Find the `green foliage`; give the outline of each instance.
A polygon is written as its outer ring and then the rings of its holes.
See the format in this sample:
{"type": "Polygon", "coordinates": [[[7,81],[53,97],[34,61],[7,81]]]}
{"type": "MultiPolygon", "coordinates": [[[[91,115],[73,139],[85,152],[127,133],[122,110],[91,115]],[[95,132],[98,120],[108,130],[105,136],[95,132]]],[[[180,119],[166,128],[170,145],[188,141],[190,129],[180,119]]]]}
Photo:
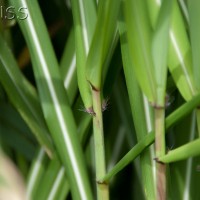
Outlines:
{"type": "Polygon", "coordinates": [[[200,163],[200,111],[199,107],[200,103],[199,85],[200,81],[200,60],[199,56],[200,38],[200,4],[198,0],[189,1],[157,0],[73,0],[69,1],[59,0],[42,1],[20,0],[0,0],[1,11],[0,32],[0,186],[0,198],[12,200],[14,196],[21,199],[34,200],[59,200],[72,199],[76,200],[141,199],[153,200],[168,199],[200,199],[200,193],[198,187],[200,163]],[[168,183],[159,185],[160,181],[166,179],[168,183]],[[160,170],[159,166],[166,166],[166,171],[160,170]],[[22,15],[27,15],[26,19],[20,19],[22,15]]]}

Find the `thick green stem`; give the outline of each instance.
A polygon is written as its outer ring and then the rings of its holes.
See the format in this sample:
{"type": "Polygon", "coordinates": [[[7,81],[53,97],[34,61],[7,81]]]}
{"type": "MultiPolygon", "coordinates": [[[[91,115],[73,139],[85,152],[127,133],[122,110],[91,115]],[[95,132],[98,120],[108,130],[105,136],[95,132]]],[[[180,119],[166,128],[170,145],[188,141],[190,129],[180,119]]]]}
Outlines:
{"type": "MultiPolygon", "coordinates": [[[[161,156],[165,155],[165,128],[164,124],[165,118],[165,112],[164,108],[155,108],[155,145],[156,157],[158,158],[161,156]]],[[[157,161],[156,168],[156,199],[159,200],[166,200],[166,165],[162,163],[158,162],[157,161]]]]}
{"type": "Polygon", "coordinates": [[[102,114],[101,97],[100,93],[101,92],[94,89],[92,90],[93,100],[93,107],[94,111],[93,122],[94,135],[95,151],[96,172],[97,188],[97,199],[100,200],[108,200],[109,198],[109,191],[108,184],[104,183],[101,183],[99,180],[103,177],[104,177],[106,173],[105,156],[104,142],[103,127],[102,114]]]}

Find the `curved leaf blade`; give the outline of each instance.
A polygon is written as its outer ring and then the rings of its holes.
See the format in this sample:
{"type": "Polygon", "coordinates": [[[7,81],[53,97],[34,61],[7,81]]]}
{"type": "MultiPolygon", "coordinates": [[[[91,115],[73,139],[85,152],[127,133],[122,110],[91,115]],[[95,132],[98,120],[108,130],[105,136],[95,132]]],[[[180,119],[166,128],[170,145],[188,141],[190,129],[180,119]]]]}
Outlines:
{"type": "Polygon", "coordinates": [[[18,66],[9,48],[5,42],[1,35],[0,36],[0,74],[1,72],[0,80],[10,99],[12,103],[16,108],[21,115],[24,120],[28,125],[36,137],[39,143],[44,146],[50,156],[53,154],[53,147],[49,137],[48,130],[45,123],[39,102],[37,98],[36,92],[30,84],[25,78],[20,71],[18,66]]]}
{"type": "Polygon", "coordinates": [[[83,154],[77,133],[75,121],[68,101],[60,73],[59,68],[45,24],[37,1],[32,2],[25,0],[19,0],[17,1],[11,1],[14,6],[18,7],[22,6],[27,8],[29,14],[26,20],[19,20],[18,22],[20,26],[29,48],[32,60],[34,73],[40,96],[41,103],[46,122],[64,166],[65,166],[72,192],[73,198],[78,199],[92,199],[91,191],[83,157],[83,154]]]}
{"type": "Polygon", "coordinates": [[[160,162],[167,163],[175,162],[186,159],[192,157],[200,155],[200,147],[199,149],[200,143],[200,139],[197,139],[193,141],[181,146],[181,147],[175,149],[171,151],[167,154],[166,155],[159,158],[158,159],[160,162]]]}
{"type": "Polygon", "coordinates": [[[87,81],[86,78],[86,61],[88,54],[90,46],[91,41],[93,34],[96,21],[96,9],[93,0],[86,1],[78,0],[73,0],[75,1],[71,1],[72,5],[72,9],[74,21],[75,35],[76,62],[77,68],[77,76],[78,84],[82,99],[83,99],[84,105],[87,109],[92,107],[92,99],[91,95],[90,86],[87,81]]]}
{"type": "Polygon", "coordinates": [[[114,38],[116,29],[118,13],[120,4],[119,0],[110,0],[106,1],[101,1],[99,2],[98,11],[98,15],[94,34],[93,36],[91,45],[86,63],[86,77],[89,82],[96,90],[100,90],[102,85],[102,77],[103,67],[105,62],[114,38]]]}
{"type": "MultiPolygon", "coordinates": [[[[191,49],[186,30],[184,24],[183,18],[180,11],[177,1],[173,2],[172,16],[170,28],[170,37],[169,48],[168,67],[179,90],[184,99],[188,101],[189,100],[195,95],[197,94],[197,91],[195,86],[194,77],[192,66],[192,58],[191,49]]],[[[151,16],[154,15],[151,21],[153,27],[155,27],[156,21],[159,20],[154,18],[158,18],[158,14],[161,6],[161,1],[153,0],[149,1],[148,2],[148,7],[150,11],[151,16]]]]}
{"type": "Polygon", "coordinates": [[[156,82],[155,78],[153,62],[151,52],[151,48],[152,34],[150,24],[148,20],[146,3],[144,1],[136,0],[126,0],[125,3],[125,17],[127,25],[128,41],[130,46],[130,50],[133,66],[135,73],[136,77],[143,92],[151,103],[156,103],[156,82]]]}

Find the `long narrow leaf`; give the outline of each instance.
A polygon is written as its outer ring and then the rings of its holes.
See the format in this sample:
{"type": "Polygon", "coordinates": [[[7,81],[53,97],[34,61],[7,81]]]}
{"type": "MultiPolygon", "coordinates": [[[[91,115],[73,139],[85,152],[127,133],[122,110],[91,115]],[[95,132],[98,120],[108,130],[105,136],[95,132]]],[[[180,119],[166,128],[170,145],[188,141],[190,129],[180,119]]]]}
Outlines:
{"type": "Polygon", "coordinates": [[[67,194],[70,192],[70,187],[68,181],[66,179],[64,167],[61,167],[57,175],[56,180],[55,179],[52,189],[51,187],[51,192],[49,194],[47,198],[48,200],[52,200],[62,198],[63,200],[66,199],[67,194]]]}
{"type": "Polygon", "coordinates": [[[13,124],[8,123],[3,119],[0,116],[0,138],[1,142],[5,143],[5,144],[16,152],[19,153],[24,156],[27,160],[31,160],[32,159],[35,152],[35,146],[28,140],[24,137],[20,131],[21,130],[16,130],[14,126],[13,128],[13,124]]]}
{"type": "Polygon", "coordinates": [[[200,11],[200,1],[196,0],[192,0],[194,1],[188,1],[189,15],[189,19],[190,27],[189,25],[190,30],[190,34],[192,51],[192,55],[193,67],[195,83],[199,91],[200,87],[200,72],[199,68],[200,64],[199,52],[200,44],[200,37],[199,39],[200,31],[200,24],[199,20],[200,14],[199,9],[200,11]]]}
{"type": "Polygon", "coordinates": [[[36,193],[33,198],[34,199],[46,200],[49,195],[49,192],[52,191],[52,188],[56,179],[58,175],[59,170],[62,169],[63,173],[61,175],[65,176],[64,175],[64,171],[65,173],[64,167],[61,168],[61,166],[60,161],[56,158],[49,162],[48,166],[47,166],[44,174],[42,179],[39,184],[40,184],[40,186],[36,192],[36,193]]]}
{"type": "Polygon", "coordinates": [[[28,178],[27,182],[27,186],[26,197],[28,199],[33,199],[33,197],[38,189],[39,183],[41,180],[46,168],[48,160],[47,156],[46,156],[43,148],[40,148],[37,153],[33,161],[30,169],[28,178]]]}
{"type": "MultiPolygon", "coordinates": [[[[192,67],[192,60],[191,49],[188,38],[186,30],[184,24],[183,18],[180,11],[177,1],[174,1],[173,6],[172,14],[172,18],[170,28],[170,38],[169,49],[168,66],[171,73],[180,92],[184,98],[186,100],[187,100],[191,99],[193,95],[195,95],[197,91],[196,90],[194,82],[194,77],[192,67]]],[[[161,1],[159,0],[152,0],[148,2],[149,11],[150,9],[151,11],[151,15],[153,11],[154,17],[152,21],[152,26],[155,27],[155,22],[156,24],[157,19],[155,19],[156,15],[158,18],[158,14],[161,6],[161,1]]]]}
{"type": "Polygon", "coordinates": [[[88,54],[92,36],[93,36],[94,29],[96,21],[96,11],[93,0],[81,1],[83,0],[74,0],[70,3],[72,3],[72,8],[74,21],[75,33],[76,54],[77,74],[79,89],[86,109],[92,107],[92,100],[90,91],[90,87],[86,79],[86,70],[85,66],[86,60],[88,54]]]}
{"type": "MultiPolygon", "coordinates": [[[[123,18],[121,15],[120,21],[118,24],[119,28],[121,44],[122,53],[123,65],[126,81],[132,112],[133,119],[135,126],[138,143],[144,137],[148,134],[147,127],[147,122],[145,119],[145,113],[144,108],[143,97],[135,76],[133,69],[133,65],[131,61],[131,57],[129,52],[127,38],[126,26],[123,18]]],[[[145,188],[145,194],[147,199],[155,199],[155,193],[154,195],[155,187],[154,189],[153,168],[153,163],[150,161],[153,159],[149,149],[142,154],[141,155],[141,160],[142,178],[143,184],[145,188]]]]}
{"type": "Polygon", "coordinates": [[[159,158],[159,161],[164,163],[168,163],[175,162],[186,159],[190,157],[192,157],[200,155],[200,149],[199,147],[200,143],[200,139],[197,139],[187,144],[183,145],[182,146],[171,151],[167,154],[164,156],[159,158]]]}
{"type": "Polygon", "coordinates": [[[135,71],[136,77],[142,90],[152,104],[156,102],[156,82],[155,78],[153,62],[151,54],[151,44],[152,34],[150,24],[148,20],[146,4],[144,1],[136,0],[126,0],[125,3],[125,13],[127,26],[128,40],[130,46],[130,50],[133,66],[133,70],[135,71]]]}
{"type": "Polygon", "coordinates": [[[35,135],[39,143],[44,146],[47,151],[50,155],[53,153],[53,147],[49,138],[48,131],[44,121],[42,112],[37,97],[36,93],[34,89],[21,73],[15,60],[8,46],[5,42],[1,35],[0,36],[0,74],[1,72],[0,80],[6,91],[11,101],[16,108],[19,112],[30,128],[35,135]]]}
{"type": "Polygon", "coordinates": [[[71,29],[71,30],[65,46],[65,47],[60,63],[60,70],[64,81],[64,85],[68,95],[68,97],[70,104],[72,104],[77,93],[78,88],[77,81],[77,75],[76,62],[75,43],[75,37],[74,28],[71,29]]]}
{"type": "MultiPolygon", "coordinates": [[[[194,181],[192,181],[192,176],[194,175],[198,180],[199,176],[196,171],[197,170],[194,170],[195,163],[195,159],[193,158],[189,158],[189,159],[178,162],[177,162],[170,164],[171,186],[171,191],[169,191],[172,195],[173,200],[174,199],[184,199],[182,200],[190,199],[195,194],[192,194],[198,187],[194,181]]],[[[180,146],[192,141],[195,138],[196,134],[196,122],[195,117],[196,119],[195,111],[194,111],[174,127],[171,131],[171,136],[173,132],[173,138],[172,142],[169,147],[174,149],[180,146]]]]}
{"type": "Polygon", "coordinates": [[[16,1],[11,1],[13,5],[17,7],[24,6],[28,11],[28,16],[26,20],[20,20],[18,21],[23,33],[29,48],[32,60],[35,77],[40,96],[43,112],[48,126],[53,138],[60,157],[65,167],[71,186],[72,194],[75,199],[92,199],[91,189],[90,189],[84,161],[83,158],[83,153],[79,142],[74,118],[70,107],[68,101],[63,84],[58,65],[48,34],[40,9],[37,1],[32,2],[24,0],[20,0],[16,1]]]}
{"type": "Polygon", "coordinates": [[[173,10],[172,21],[170,32],[170,40],[169,59],[169,63],[168,61],[170,71],[181,93],[186,100],[187,100],[191,99],[194,94],[195,96],[196,91],[193,74],[191,58],[191,50],[184,24],[177,2],[175,2],[175,5],[173,10]]]}
{"type": "Polygon", "coordinates": [[[110,47],[113,41],[114,35],[115,37],[116,23],[120,4],[120,0],[109,0],[107,1],[100,1],[98,9],[98,16],[94,34],[86,64],[86,77],[87,79],[94,88],[99,89],[101,88],[102,82],[102,74],[104,63],[106,60],[107,55],[110,49],[109,47],[110,47]]]}
{"type": "Polygon", "coordinates": [[[154,70],[156,79],[157,90],[156,97],[157,95],[156,102],[157,106],[164,106],[165,104],[166,83],[167,75],[167,67],[169,39],[169,31],[171,19],[172,5],[173,4],[171,0],[164,0],[162,4],[159,14],[157,24],[154,31],[153,35],[152,48],[152,54],[154,66],[154,70]]]}

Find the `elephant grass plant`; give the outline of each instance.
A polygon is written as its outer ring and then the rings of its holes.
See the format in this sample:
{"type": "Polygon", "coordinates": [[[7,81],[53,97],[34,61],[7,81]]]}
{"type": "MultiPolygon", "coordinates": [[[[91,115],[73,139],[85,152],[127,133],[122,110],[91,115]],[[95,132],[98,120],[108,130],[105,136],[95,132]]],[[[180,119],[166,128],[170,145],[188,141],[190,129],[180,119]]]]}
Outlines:
{"type": "Polygon", "coordinates": [[[0,198],[8,199],[45,200],[61,200],[68,199],[79,200],[138,199],[156,200],[179,199],[199,199],[198,181],[200,177],[200,141],[199,137],[200,117],[199,107],[200,103],[199,85],[200,77],[199,55],[200,41],[199,37],[200,27],[200,4],[198,0],[150,0],[146,1],[136,0],[73,0],[69,1],[59,0],[50,0],[47,5],[45,1],[15,0],[1,0],[0,44],[0,198]]]}

